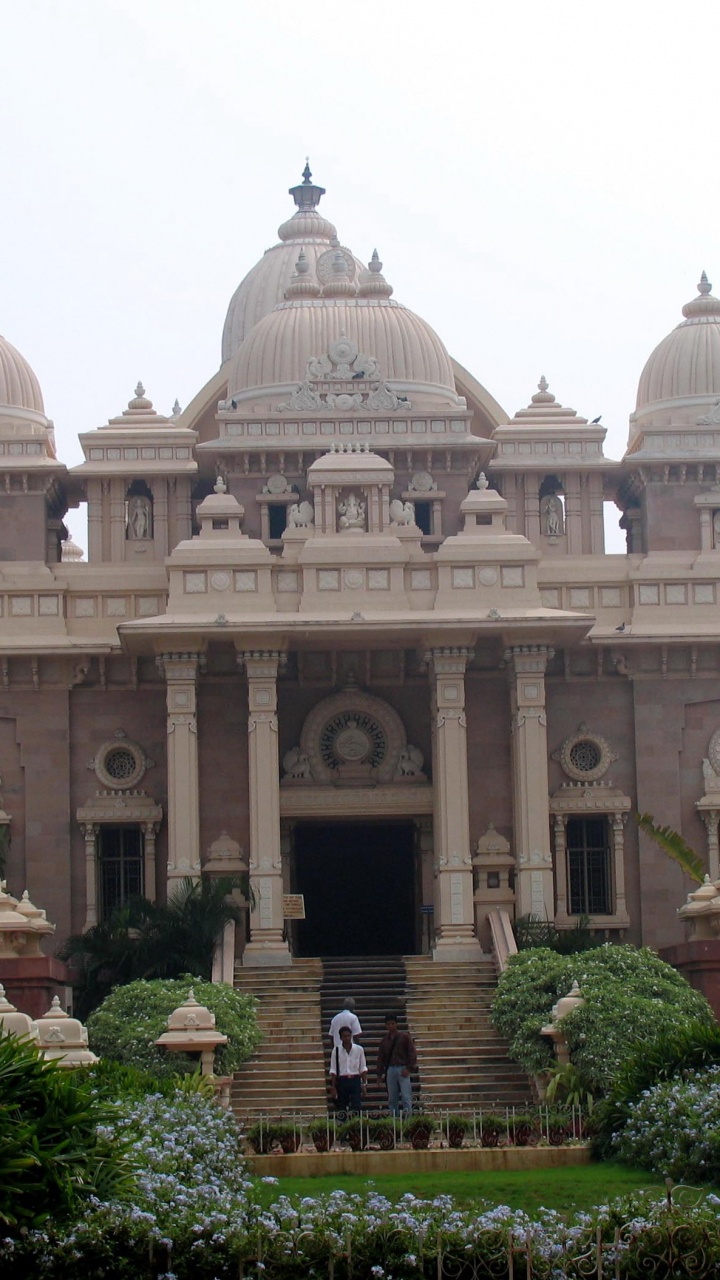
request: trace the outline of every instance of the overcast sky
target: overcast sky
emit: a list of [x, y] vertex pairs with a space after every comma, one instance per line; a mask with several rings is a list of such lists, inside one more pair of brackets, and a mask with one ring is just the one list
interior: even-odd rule
[[559, 400], [609, 427], [606, 452], [621, 457], [640, 371], [653, 346], [678, 322], [704, 268], [720, 290], [720, 169], [716, 157], [717, 73], [712, 63], [720, 42], [718, 0], [534, 0], [411, 0], [356, 3], [241, 0], [1, 0], [0, 330], [28, 359], [38, 375], [66, 463], [82, 460], [76, 433], [99, 426], [125, 406], [139, 377], [159, 410], [168, 412], [177, 395], [183, 407], [217, 369], [226, 305], [243, 275], [276, 239], [276, 226], [293, 211], [286, 189], [297, 181], [308, 153], [315, 180], [328, 189], [321, 210], [336, 223], [341, 240], [363, 259], [377, 246], [396, 297], [428, 319], [449, 348], [511, 414], [527, 402], [543, 372]]

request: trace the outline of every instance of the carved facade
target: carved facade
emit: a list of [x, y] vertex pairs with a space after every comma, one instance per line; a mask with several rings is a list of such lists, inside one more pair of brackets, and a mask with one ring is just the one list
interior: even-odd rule
[[[639, 836], [631, 814], [640, 810], [683, 832], [720, 879], [720, 306], [704, 276], [682, 322], [652, 353], [641, 376], [627, 453], [620, 463], [603, 456], [604, 429], [559, 404], [543, 377], [528, 406], [509, 418], [475, 378], [453, 362], [432, 328], [394, 300], [376, 253], [366, 267], [339, 243], [308, 171], [293, 193], [298, 209], [230, 302], [220, 368], [183, 413], [158, 414], [139, 383], [126, 411], [81, 437], [84, 463], [68, 470], [58, 458], [37, 379], [18, 352], [0, 339], [0, 773], [9, 888], [43, 902], [62, 938], [101, 919], [134, 892], [162, 899], [183, 877], [249, 870], [255, 900], [239, 944], [245, 964], [282, 964], [308, 951], [302, 924], [283, 920], [283, 894], [302, 892], [320, 924], [340, 910], [352, 861], [355, 911], [366, 923], [367, 950], [430, 950], [437, 960], [473, 958], [486, 943], [484, 917], [491, 907], [548, 918], [567, 929], [585, 915], [603, 936], [666, 946], [683, 936], [675, 912], [687, 889], [680, 870]], [[627, 556], [604, 555], [603, 503], [615, 501], [628, 542]], [[68, 542], [62, 517], [78, 503], [88, 510], [88, 561]], [[377, 925], [374, 903], [398, 895], [398, 935]]]

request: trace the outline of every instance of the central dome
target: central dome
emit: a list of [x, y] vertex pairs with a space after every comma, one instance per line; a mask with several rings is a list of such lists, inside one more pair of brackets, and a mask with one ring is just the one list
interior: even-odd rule
[[[317, 206], [325, 190], [313, 184], [310, 170], [307, 164], [303, 174], [303, 182], [289, 190], [297, 206], [297, 213], [278, 228], [279, 243], [266, 251], [263, 257], [249, 272], [238, 287], [229, 304], [222, 337], [222, 363], [228, 361], [237, 351], [247, 333], [283, 299], [294, 272], [299, 251], [303, 250], [312, 272], [321, 276], [327, 273], [334, 254], [340, 247], [335, 226], [317, 212]], [[351, 279], [362, 270], [362, 265], [347, 249], [342, 249]]]

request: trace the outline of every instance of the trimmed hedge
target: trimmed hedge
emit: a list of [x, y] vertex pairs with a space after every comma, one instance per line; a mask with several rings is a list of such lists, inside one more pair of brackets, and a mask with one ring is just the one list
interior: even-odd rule
[[157, 1048], [153, 1042], [167, 1029], [168, 1015], [184, 1001], [191, 987], [199, 1003], [208, 1007], [215, 1016], [217, 1029], [228, 1037], [228, 1044], [218, 1048], [215, 1057], [215, 1070], [217, 1075], [229, 1075], [250, 1057], [261, 1038], [256, 1019], [256, 1002], [253, 997], [236, 991], [227, 984], [210, 982], [187, 975], [178, 979], [139, 980], [116, 988], [89, 1018], [87, 1022], [90, 1046], [100, 1057], [136, 1068], [158, 1078], [167, 1078], [176, 1074], [188, 1074], [197, 1070], [197, 1061], [189, 1055]]

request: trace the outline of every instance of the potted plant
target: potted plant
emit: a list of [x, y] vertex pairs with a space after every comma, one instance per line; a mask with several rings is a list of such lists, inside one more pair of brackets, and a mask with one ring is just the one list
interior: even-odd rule
[[264, 1120], [256, 1123], [247, 1131], [247, 1140], [255, 1154], [267, 1154], [271, 1149], [275, 1139], [274, 1128], [269, 1122]]
[[310, 1121], [307, 1127], [307, 1132], [315, 1147], [316, 1151], [321, 1152], [325, 1152], [329, 1150], [332, 1144], [332, 1134], [329, 1127], [329, 1123], [327, 1117], [320, 1117]]
[[292, 1154], [298, 1151], [301, 1144], [302, 1134], [301, 1129], [291, 1122], [281, 1122], [273, 1126], [273, 1136], [275, 1140], [279, 1142], [281, 1148], [284, 1154]]
[[539, 1128], [537, 1119], [534, 1115], [527, 1113], [514, 1113], [511, 1130], [515, 1146], [522, 1147], [533, 1145], [539, 1135]]
[[373, 1142], [377, 1143], [381, 1150], [392, 1150], [395, 1145], [395, 1133], [392, 1119], [388, 1117], [374, 1118], [368, 1121], [368, 1130], [370, 1138]]
[[450, 1147], [456, 1149], [461, 1148], [470, 1123], [467, 1117], [460, 1115], [450, 1115], [447, 1122], [448, 1142]]
[[346, 1142], [354, 1152], [365, 1149], [368, 1141], [368, 1122], [363, 1123], [361, 1117], [355, 1117], [344, 1122], [338, 1127], [337, 1134], [341, 1142]]
[[504, 1118], [495, 1114], [490, 1113], [482, 1116], [480, 1126], [480, 1139], [482, 1147], [493, 1148], [498, 1146], [501, 1138], [506, 1134], [506, 1122]]
[[430, 1138], [438, 1123], [432, 1116], [425, 1114], [411, 1115], [403, 1127], [404, 1136], [408, 1139], [414, 1149], [428, 1149]]

